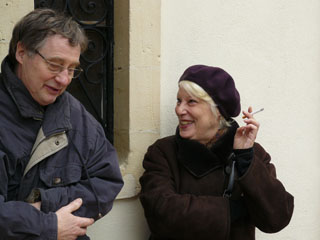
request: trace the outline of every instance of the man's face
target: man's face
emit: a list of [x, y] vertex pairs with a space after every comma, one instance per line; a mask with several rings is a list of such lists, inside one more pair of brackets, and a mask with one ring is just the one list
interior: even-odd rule
[[71, 82], [72, 78], [69, 76], [67, 68], [74, 68], [79, 65], [80, 51], [80, 46], [73, 47], [69, 44], [68, 40], [60, 35], [53, 35], [47, 39], [44, 45], [38, 51], [44, 58], [53, 63], [61, 65], [65, 67], [64, 70], [59, 73], [54, 73], [49, 70], [47, 62], [38, 54], [30, 56], [24, 47], [19, 42], [17, 46], [16, 58], [19, 63], [16, 74], [22, 81], [30, 93], [34, 100], [43, 106], [53, 103], [59, 95], [60, 96]]

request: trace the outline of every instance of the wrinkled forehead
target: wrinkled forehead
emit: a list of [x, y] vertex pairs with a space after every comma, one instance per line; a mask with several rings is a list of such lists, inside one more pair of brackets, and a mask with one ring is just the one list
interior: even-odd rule
[[61, 61], [75, 64], [79, 64], [81, 49], [80, 45], [72, 46], [69, 41], [70, 40], [60, 35], [54, 35], [49, 37], [48, 37], [44, 44], [43, 45], [39, 50], [48, 60], [53, 61], [57, 61], [61, 62]]

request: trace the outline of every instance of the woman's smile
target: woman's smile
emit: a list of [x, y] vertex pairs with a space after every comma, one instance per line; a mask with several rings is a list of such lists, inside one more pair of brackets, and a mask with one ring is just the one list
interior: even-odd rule
[[190, 127], [193, 123], [193, 121], [189, 120], [181, 120], [179, 126], [180, 124], [180, 128], [185, 128]]

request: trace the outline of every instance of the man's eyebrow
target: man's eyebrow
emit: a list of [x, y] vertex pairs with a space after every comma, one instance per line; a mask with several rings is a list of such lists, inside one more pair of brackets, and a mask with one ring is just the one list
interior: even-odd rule
[[[49, 61], [56, 61], [63, 62], [64, 64], [65, 60], [65, 59], [58, 57], [50, 57], [46, 59]], [[78, 60], [77, 62], [73, 62], [69, 65], [74, 65], [76, 67], [80, 66], [80, 62]]]

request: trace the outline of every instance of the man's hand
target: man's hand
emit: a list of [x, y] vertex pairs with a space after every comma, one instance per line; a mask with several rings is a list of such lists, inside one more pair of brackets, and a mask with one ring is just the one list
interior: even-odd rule
[[82, 236], [86, 234], [87, 228], [89, 226], [93, 224], [94, 223], [94, 219], [74, 216], [72, 213], [73, 212], [80, 208], [82, 204], [82, 199], [79, 198], [65, 206], [61, 208], [56, 212], [58, 224], [58, 236], [57, 240], [75, 240], [78, 236]]

